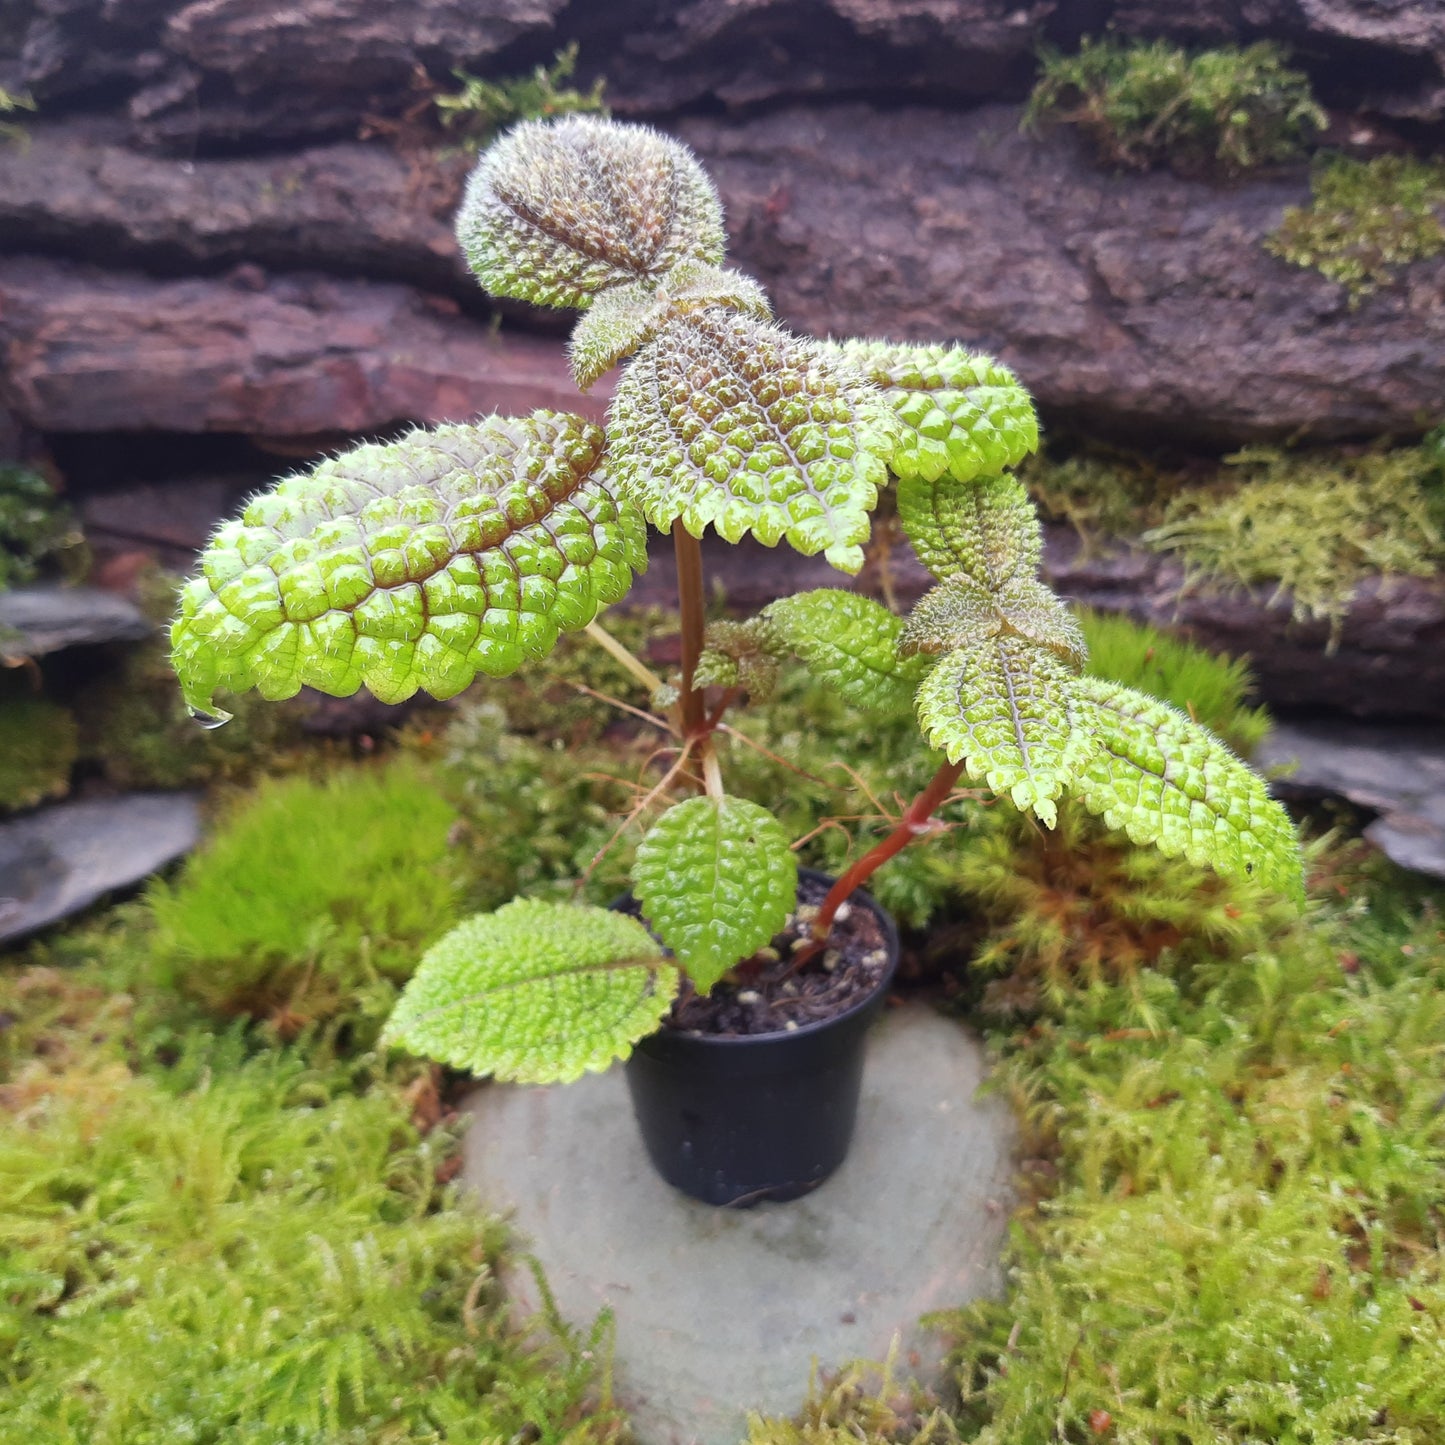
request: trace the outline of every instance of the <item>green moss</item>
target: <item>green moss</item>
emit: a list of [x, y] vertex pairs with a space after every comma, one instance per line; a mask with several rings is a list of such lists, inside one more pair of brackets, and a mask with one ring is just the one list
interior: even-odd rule
[[40, 696], [15, 695], [8, 689], [0, 688], [0, 813], [30, 807], [46, 799], [63, 796], [69, 790], [71, 771], [78, 753], [77, 725], [70, 711]]
[[503, 129], [515, 122], [578, 113], [609, 114], [603, 98], [605, 80], [597, 79], [589, 91], [581, 92], [564, 84], [574, 73], [578, 52], [576, 41], [557, 53], [551, 66], [537, 66], [529, 76], [492, 82], [459, 70], [452, 72], [462, 88], [454, 93], [436, 94], [433, 102], [443, 125], [460, 136], [466, 150], [474, 153], [485, 146]]
[[353, 1029], [352, 1045], [370, 1040], [424, 947], [455, 921], [459, 900], [458, 869], [449, 840], [456, 814], [415, 763], [404, 761], [381, 767], [344, 769], [318, 782], [303, 778], [267, 781], [229, 814], [174, 884], [157, 883], [150, 898], [158, 926], [158, 979], [221, 1014], [265, 1019], [285, 1037], [320, 1021]]
[[1290, 207], [1265, 244], [1272, 253], [1293, 264], [1314, 269], [1346, 287], [1354, 303], [1395, 279], [1404, 266], [1445, 252], [1445, 160], [1393, 155], [1364, 161], [1333, 154], [1316, 165], [1312, 179], [1312, 196], [1308, 207]]
[[1270, 728], [1266, 710], [1247, 705], [1254, 685], [1246, 662], [1211, 652], [1172, 635], [1119, 616], [1082, 612], [1078, 615], [1090, 653], [1085, 674], [1135, 687], [1177, 707], [1221, 737], [1239, 754], [1248, 759]]
[[1434, 575], [1445, 552], [1445, 512], [1436, 462], [1426, 449], [1418, 447], [1368, 453], [1359, 457], [1321, 456], [1255, 449], [1225, 459], [1237, 469], [1238, 482], [1182, 494], [1169, 506], [1164, 524], [1145, 535], [1147, 543], [1179, 553], [1194, 576], [1238, 584], [1274, 583], [1274, 596], [1289, 594], [1295, 620], [1328, 619], [1336, 637], [1357, 586], [1368, 577], [1383, 574]]
[[1182, 482], [1178, 474], [1162, 471], [1138, 458], [1119, 453], [1102, 454], [1083, 452], [1057, 461], [1042, 454], [1030, 459], [1019, 472], [1045, 521], [1067, 523], [1077, 531], [1087, 551], [1102, 539], [1136, 536], [1141, 531], [1160, 522], [1169, 497], [1178, 491]]
[[1287, 66], [1285, 51], [1270, 42], [1209, 50], [1192, 55], [1165, 41], [1125, 43], [1087, 40], [1075, 56], [1046, 50], [1041, 56], [1042, 72], [1025, 111], [1025, 126], [1054, 122], [1080, 126], [1105, 163], [1140, 170], [1167, 164], [1184, 173], [1215, 172], [1231, 174], [1295, 158], [1328, 120], [1312, 97], [1307, 76]]
[[[86, 565], [81, 535], [71, 514], [59, 501], [46, 479], [31, 468], [0, 464], [0, 590], [34, 581], [47, 567], [54, 566], [65, 576], [74, 577]], [[9, 128], [0, 123], [0, 138]]]
[[419, 1135], [400, 1089], [359, 1073], [318, 1070], [289, 1052], [247, 1058], [239, 1040], [192, 1037], [165, 1073], [134, 1075], [120, 1065], [55, 1072], [38, 1062], [3, 1084], [9, 1106], [0, 1122], [0, 1368], [8, 1436], [57, 1445], [179, 1440], [212, 1444], [243, 1439], [313, 1445], [518, 1439], [605, 1441], [615, 1436], [619, 1418], [596, 1388], [603, 1335], [583, 1338], [539, 1320], [537, 1338], [524, 1342], [510, 1331], [493, 1277], [503, 1241], [501, 1229], [439, 1184], [455, 1145], [444, 1132]]

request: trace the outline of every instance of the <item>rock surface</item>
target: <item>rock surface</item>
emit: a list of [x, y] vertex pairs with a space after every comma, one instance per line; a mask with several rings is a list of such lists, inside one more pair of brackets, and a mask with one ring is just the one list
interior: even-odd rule
[[[686, 120], [678, 128], [716, 175], [727, 209], [734, 259], [768, 284], [781, 316], [803, 332], [961, 341], [1000, 354], [1033, 389], [1047, 420], [1224, 448], [1255, 439], [1415, 436], [1439, 416], [1445, 389], [1445, 257], [1413, 265], [1402, 280], [1352, 310], [1342, 287], [1271, 256], [1261, 244], [1287, 207], [1308, 197], [1305, 170], [1225, 187], [1163, 175], [1118, 177], [1099, 171], [1072, 136], [1023, 137], [1016, 106], [985, 106], [968, 113], [846, 105], [824, 110], [793, 109], [747, 121]], [[354, 386], [334, 380], [346, 368], [372, 374], [371, 386], [404, 389], [392, 362], [398, 350], [431, 356], [435, 373], [477, 372], [484, 403], [503, 375], [478, 322], [434, 313], [445, 299], [347, 281], [259, 275], [254, 266], [413, 282], [476, 307], [483, 298], [459, 261], [447, 218], [458, 178], [456, 167], [377, 145], [343, 144], [278, 155], [177, 164], [127, 150], [102, 125], [37, 126], [30, 148], [0, 148], [0, 248], [96, 257], [161, 273], [246, 264], [239, 280], [155, 284], [19, 260], [0, 262], [0, 327], [22, 387], [74, 345], [86, 370], [111, 355], [118, 373], [154, 377], [150, 355], [193, 349], [201, 359], [157, 422], [100, 387], [57, 409], [22, 389], [12, 403], [22, 419], [56, 431], [151, 425], [296, 429], [286, 417], [251, 417], [206, 392], [247, 385], [235, 373], [274, 371], [279, 330], [288, 366], [324, 369], [335, 415], [311, 417], [316, 430], [344, 430], [379, 407], [354, 406]], [[528, 376], [520, 394], [574, 397], [556, 341], [517, 337], [508, 365]], [[436, 415], [437, 400], [415, 399], [380, 419]], [[57, 327], [52, 347], [37, 332]]]
[[109, 892], [130, 887], [191, 850], [200, 837], [199, 795], [187, 793], [139, 793], [131, 795], [67, 802], [0, 823], [0, 942], [17, 940], [87, 908]]
[[1290, 722], [1277, 724], [1255, 757], [1259, 766], [1289, 766], [1292, 770], [1272, 785], [1279, 795], [1304, 799], [1339, 798], [1379, 815], [1364, 830], [1365, 836], [1399, 866], [1445, 880], [1445, 742], [1437, 729]]
[[283, 8], [255, 0], [18, 0], [3, 16], [11, 60], [0, 81], [33, 91], [49, 114], [112, 97], [121, 104], [136, 136], [187, 153], [218, 145], [262, 145], [309, 136], [353, 135], [368, 115], [395, 116], [448, 84], [454, 67], [492, 75], [513, 74], [575, 40], [582, 48], [584, 80], [605, 74], [613, 104], [625, 113], [656, 115], [686, 108], [758, 106], [790, 99], [875, 94], [977, 98], [1022, 96], [1030, 82], [1040, 41], [1072, 45], [1084, 32], [1171, 37], [1206, 45], [1271, 36], [1291, 44], [1331, 104], [1367, 104], [1385, 113], [1438, 121], [1445, 110], [1445, 18], [1437, 5], [1388, 0], [1367, 5], [1341, 0], [1204, 0], [1183, 10], [1157, 0], [1100, 0], [1083, 7], [1063, 0], [689, 0], [610, 0], [606, 5], [540, 0], [299, 0]]
[[524, 413], [540, 406], [601, 415], [606, 395], [579, 396], [558, 343], [522, 334], [497, 335], [457, 314], [455, 303], [397, 285], [300, 275], [272, 278], [251, 267], [227, 277], [168, 281], [35, 258], [0, 259], [0, 396], [20, 420], [43, 431], [224, 431], [280, 436], [372, 432], [405, 421], [463, 420], [483, 412]]
[[93, 588], [40, 585], [0, 591], [0, 660], [36, 658], [73, 646], [142, 640], [152, 632], [152, 624], [134, 604], [115, 594]]
[[[621, 1069], [549, 1089], [486, 1085], [470, 1096], [463, 1177], [489, 1208], [509, 1209], [542, 1265], [564, 1315], [584, 1326], [606, 1305], [616, 1312], [616, 1391], [645, 1445], [731, 1445], [745, 1436], [747, 1409], [789, 1414], [802, 1406], [812, 1366], [836, 1367], [854, 1358], [883, 1360], [897, 1333], [920, 1356], [918, 1373], [937, 1373], [939, 1345], [917, 1327], [920, 1315], [1000, 1290], [1015, 1130], [1007, 1103], [999, 1097], [975, 1098], [984, 1075], [983, 1049], [963, 1028], [914, 1003], [886, 1013], [870, 1038], [855, 1143], [840, 1171], [803, 1200], [742, 1210], [719, 1209], [687, 1199], [655, 1175], [643, 1150]], [[535, 1288], [524, 1275], [514, 1282], [535, 1306]]]

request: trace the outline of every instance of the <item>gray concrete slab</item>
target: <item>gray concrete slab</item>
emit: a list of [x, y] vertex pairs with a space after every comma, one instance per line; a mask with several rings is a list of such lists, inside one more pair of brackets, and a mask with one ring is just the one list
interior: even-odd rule
[[[897, 1333], [925, 1376], [938, 1367], [939, 1345], [916, 1327], [919, 1316], [1001, 1289], [1000, 1255], [1010, 1206], [1014, 1127], [1003, 1099], [974, 1097], [984, 1076], [983, 1050], [974, 1035], [920, 1004], [888, 1010], [871, 1036], [857, 1134], [850, 1157], [835, 1176], [803, 1200], [736, 1211], [705, 1206], [678, 1193], [654, 1175], [638, 1135], [621, 1069], [567, 1086], [540, 1088], [482, 1085], [470, 1097], [463, 1177], [489, 1207], [508, 1211], [539, 1260], [564, 1314], [582, 1324], [610, 1305], [616, 1316], [616, 1387], [644, 1445], [724, 1445], [742, 1439], [748, 1410], [788, 1414], [802, 1407], [813, 1363], [829, 1369], [856, 1358], [882, 1359]], [[513, 1286], [526, 1294], [524, 1275]]]

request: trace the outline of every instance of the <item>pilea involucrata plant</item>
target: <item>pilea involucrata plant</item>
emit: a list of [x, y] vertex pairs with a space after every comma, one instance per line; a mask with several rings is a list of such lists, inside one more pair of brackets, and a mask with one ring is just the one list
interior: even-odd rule
[[[605, 426], [553, 411], [453, 423], [354, 448], [256, 498], [210, 541], [173, 627], [174, 661], [192, 710], [215, 719], [221, 689], [285, 698], [303, 686], [400, 702], [421, 690], [442, 699], [547, 654], [562, 633], [584, 629], [651, 689], [655, 724], [673, 735], [672, 761], [644, 801], [653, 820], [637, 848], [633, 890], [645, 920], [596, 907], [520, 899], [462, 924], [427, 952], [388, 1025], [390, 1040], [463, 1069], [530, 1083], [569, 1079], [622, 1057], [666, 1015], [684, 972], [701, 994], [775, 937], [798, 897], [793, 841], [764, 805], [728, 794], [719, 749], [725, 710], [766, 692], [781, 666], [800, 661], [861, 708], [913, 696], [924, 745], [939, 754], [936, 774], [882, 839], [847, 868], [819, 908], [798, 966], [814, 966], [841, 904], [885, 861], [925, 834], [964, 776], [1051, 827], [1066, 795], [1140, 844], [1298, 894], [1302, 873], [1293, 825], [1256, 776], [1189, 717], [1128, 688], [1081, 676], [1085, 643], [1066, 607], [1039, 578], [1041, 526], [1011, 468], [1038, 444], [1032, 401], [1007, 368], [954, 346], [803, 340], [775, 323], [759, 285], [725, 266], [722, 210], [714, 188], [686, 147], [642, 127], [579, 117], [519, 125], [484, 153], [469, 183], [457, 230], [472, 270], [492, 294], [581, 310], [569, 354], [580, 387], [624, 363]], [[856, 574], [880, 490], [893, 484], [902, 527], [938, 583], [905, 619], [857, 592], [827, 588], [783, 598], [752, 619], [705, 626], [701, 536], [783, 543]], [[599, 627], [596, 614], [623, 598], [646, 561], [648, 525], [673, 537], [682, 628], [680, 677], [668, 685]]]

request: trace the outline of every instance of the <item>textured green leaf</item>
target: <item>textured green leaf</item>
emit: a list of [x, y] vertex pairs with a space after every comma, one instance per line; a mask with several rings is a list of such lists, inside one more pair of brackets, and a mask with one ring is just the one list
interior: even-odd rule
[[635, 509], [617, 504], [605, 472], [602, 430], [575, 416], [538, 412], [527, 418], [501, 418], [410, 433], [393, 443], [363, 445], [282, 482], [217, 531], [181, 596], [181, 612], [172, 629], [173, 660], [189, 705], [208, 713], [215, 690], [257, 688], [268, 699], [292, 696], [305, 684], [342, 697], [364, 685], [382, 701], [398, 702], [423, 689], [442, 699], [460, 692], [479, 673], [498, 677], [551, 650], [561, 632], [579, 629], [629, 590], [633, 571], [645, 567], [645, 524]]
[[786, 597], [770, 605], [763, 614], [773, 625], [788, 649], [804, 661], [815, 676], [837, 690], [858, 707], [882, 707], [907, 701], [928, 669], [925, 662], [899, 657], [902, 620], [874, 600], [838, 589], [818, 589]]
[[706, 993], [728, 969], [754, 953], [780, 931], [796, 901], [797, 862], [779, 821], [762, 806], [735, 798], [695, 797], [672, 807], [657, 820], [638, 847], [634, 869], [634, 890], [648, 920], [700, 991]]
[[721, 308], [713, 308], [676, 319], [636, 357], [619, 383], [608, 430], [618, 479], [655, 527], [666, 530], [678, 519], [696, 537], [711, 525], [731, 543], [750, 532], [769, 547], [784, 539], [807, 556], [822, 551], [832, 565], [850, 573], [859, 569], [879, 488], [885, 483], [894, 421], [874, 390], [847, 366], [826, 360], [817, 343], [795, 338], [775, 325]]
[[992, 476], [968, 485], [945, 482], [937, 485], [917, 479], [901, 480], [896, 491], [900, 523], [924, 566], [942, 581], [961, 575], [989, 593], [997, 593], [1017, 579], [1034, 577], [1042, 556], [1042, 532], [1034, 507], [1022, 485], [1012, 476]]
[[494, 912], [465, 920], [427, 951], [387, 1024], [383, 1041], [472, 1073], [520, 1083], [567, 1082], [627, 1056], [634, 1041], [654, 1031], [675, 996], [679, 977], [647, 930], [635, 919], [607, 909], [516, 899]]
[[1302, 860], [1294, 827], [1283, 807], [1269, 797], [1264, 781], [1210, 732], [1167, 704], [1119, 684], [1088, 677], [1078, 680], [1080, 724], [1094, 734], [1100, 744], [1072, 787], [1087, 809], [1140, 845], [1153, 845], [1168, 857], [1181, 856], [1226, 875], [1247, 876], [1297, 899], [1303, 896]]
[[985, 356], [952, 347], [853, 340], [832, 344], [838, 353], [856, 366], [882, 390], [901, 421], [890, 466], [897, 477], [934, 481], [946, 476], [962, 483], [1012, 467], [1038, 447], [1038, 423], [1032, 400], [1010, 369]]
[[1088, 654], [1082, 631], [1065, 603], [1037, 578], [1015, 577], [995, 593], [989, 593], [964, 576], [958, 576], [932, 589], [919, 600], [903, 629], [898, 643], [901, 654], [936, 654], [977, 644], [1002, 633], [1015, 635], [1054, 651], [1073, 671], [1081, 669]]
[[580, 319], [569, 342], [569, 358], [578, 386], [585, 390], [607, 371], [656, 337], [671, 319], [717, 305], [766, 320], [771, 317], [771, 305], [759, 284], [735, 271], [684, 260], [658, 282], [636, 282], [601, 293]]
[[484, 153], [469, 181], [457, 222], [457, 235], [472, 270], [489, 292], [547, 305], [586, 307], [597, 293], [632, 282], [657, 279], [686, 259], [720, 264], [725, 249], [721, 207], [712, 184], [686, 146], [643, 126], [575, 116], [554, 122], [533, 121], [517, 125]]
[[1078, 723], [1072, 671], [1055, 653], [1018, 636], [999, 634], [944, 654], [917, 692], [917, 714], [926, 739], [952, 762], [963, 762], [968, 776], [1000, 794], [1008, 794], [1019, 809], [1030, 809], [1049, 827], [1056, 821], [1055, 799], [1077, 775], [1096, 745]]

